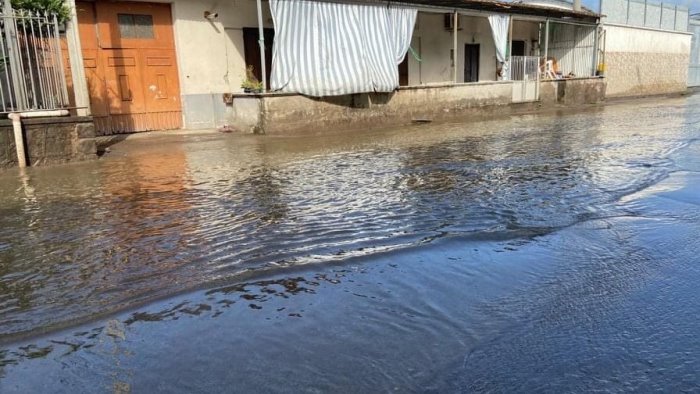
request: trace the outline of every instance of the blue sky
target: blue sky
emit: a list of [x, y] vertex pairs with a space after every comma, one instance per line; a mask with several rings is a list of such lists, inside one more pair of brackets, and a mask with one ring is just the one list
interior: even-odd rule
[[[649, 0], [657, 3], [674, 4], [684, 5], [688, 7], [692, 12], [700, 12], [700, 0]], [[582, 0], [582, 3], [586, 6], [597, 11], [599, 3], [599, 0]]]

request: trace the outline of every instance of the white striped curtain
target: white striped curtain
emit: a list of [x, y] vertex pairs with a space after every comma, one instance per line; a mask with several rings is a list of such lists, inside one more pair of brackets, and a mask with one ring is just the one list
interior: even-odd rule
[[369, 92], [391, 92], [399, 87], [398, 66], [403, 60], [410, 45], [417, 14], [417, 9], [393, 6], [366, 4], [347, 4], [298, 0], [269, 0], [275, 31], [270, 86], [273, 91], [292, 92], [317, 97]]

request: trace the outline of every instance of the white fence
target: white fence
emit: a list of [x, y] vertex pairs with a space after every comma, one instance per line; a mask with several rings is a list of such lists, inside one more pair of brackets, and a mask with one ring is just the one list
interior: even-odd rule
[[535, 56], [512, 56], [510, 60], [511, 64], [510, 73], [510, 79], [513, 83], [512, 98], [513, 102], [529, 102], [539, 100], [539, 85], [540, 67], [539, 69], [540, 58]]
[[606, 15], [605, 22], [661, 29], [666, 30], [686, 31], [688, 27], [689, 12], [687, 7], [681, 5], [671, 4], [666, 4], [652, 0], [601, 0], [601, 14]]
[[550, 23], [549, 32], [548, 53], [548, 57], [555, 65], [555, 69], [563, 77], [590, 77], [596, 75], [596, 66], [595, 62], [596, 50], [596, 26], [580, 25], [561, 23]]
[[18, 111], [45, 110], [65, 108], [69, 102], [62, 58], [57, 15], [19, 10], [13, 10], [9, 13], [0, 11], [0, 98], [1, 102], [0, 113], [5, 113]]

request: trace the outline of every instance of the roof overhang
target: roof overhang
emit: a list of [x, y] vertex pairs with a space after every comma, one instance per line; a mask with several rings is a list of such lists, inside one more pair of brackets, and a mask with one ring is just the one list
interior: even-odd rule
[[586, 9], [579, 11], [568, 9], [531, 4], [491, 0], [404, 0], [390, 1], [364, 0], [371, 2], [382, 2], [398, 4], [415, 5], [437, 9], [474, 11], [500, 13], [523, 15], [546, 18], [569, 19], [595, 23], [603, 16]]

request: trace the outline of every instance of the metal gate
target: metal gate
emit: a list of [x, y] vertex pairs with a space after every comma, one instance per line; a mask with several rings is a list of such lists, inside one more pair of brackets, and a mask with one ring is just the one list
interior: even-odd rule
[[0, 113], [61, 109], [67, 107], [69, 101], [64, 72], [59, 33], [59, 25], [56, 15], [4, 7], [0, 15]]
[[510, 78], [513, 85], [512, 102], [530, 102], [539, 100], [539, 58], [534, 56], [511, 56]]

